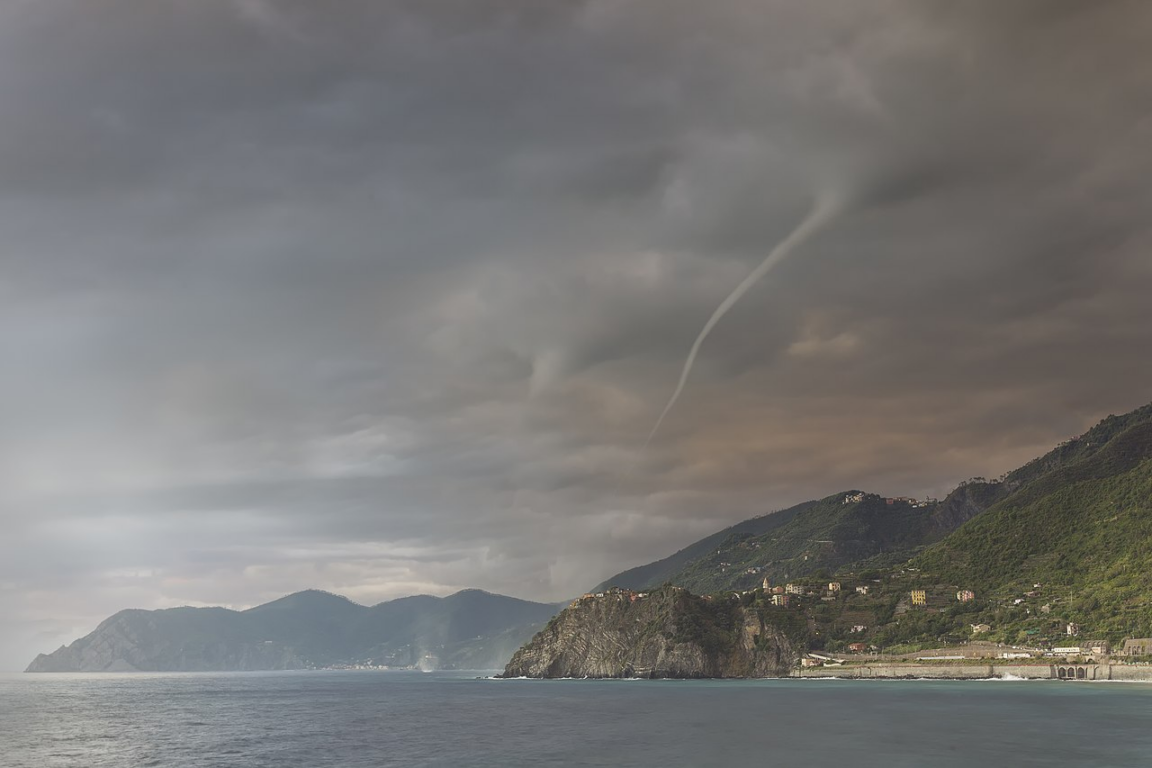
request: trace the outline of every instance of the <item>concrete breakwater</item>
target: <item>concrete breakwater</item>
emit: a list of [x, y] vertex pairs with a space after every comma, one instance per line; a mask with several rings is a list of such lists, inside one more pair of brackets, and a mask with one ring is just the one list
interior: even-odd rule
[[1107, 664], [1023, 664], [1015, 665], [993, 664], [924, 664], [878, 663], [817, 667], [794, 670], [791, 676], [802, 678], [885, 679], [979, 679], [1000, 678], [1047, 679], [1081, 681], [1119, 680], [1132, 681], [1152, 681], [1152, 666], [1111, 665]]

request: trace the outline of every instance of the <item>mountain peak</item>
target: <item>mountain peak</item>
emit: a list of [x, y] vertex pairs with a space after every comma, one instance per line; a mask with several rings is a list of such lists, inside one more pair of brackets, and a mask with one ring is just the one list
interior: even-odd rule
[[498, 597], [507, 598], [507, 596], [497, 595], [485, 590], [474, 588], [467, 588], [454, 593], [447, 596], [442, 599], [459, 599], [481, 597]]
[[295, 612], [300, 611], [313, 612], [318, 611], [327, 612], [350, 613], [366, 610], [365, 607], [343, 596], [322, 590], [314, 589], [308, 589], [288, 595], [249, 609], [243, 613]]

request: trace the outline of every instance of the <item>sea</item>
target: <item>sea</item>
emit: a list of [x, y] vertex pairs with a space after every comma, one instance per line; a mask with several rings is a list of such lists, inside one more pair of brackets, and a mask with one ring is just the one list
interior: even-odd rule
[[634, 766], [638, 767], [699, 766], [973, 767], [1152, 766], [1152, 684], [1042, 681], [860, 681], [816, 680], [696, 681], [497, 680], [487, 674], [360, 671], [303, 672], [206, 674], [0, 675], [0, 765], [4, 768], [295, 768], [406, 766]]

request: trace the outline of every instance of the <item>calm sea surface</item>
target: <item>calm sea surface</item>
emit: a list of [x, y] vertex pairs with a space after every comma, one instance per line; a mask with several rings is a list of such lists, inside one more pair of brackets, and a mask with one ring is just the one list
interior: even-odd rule
[[154, 675], [0, 675], [0, 767], [13, 768], [164, 766], [168, 767], [485, 766], [910, 766], [978, 766], [1152, 766], [1152, 685], [1119, 683], [864, 681], [495, 681], [461, 673], [305, 672], [279, 673]]

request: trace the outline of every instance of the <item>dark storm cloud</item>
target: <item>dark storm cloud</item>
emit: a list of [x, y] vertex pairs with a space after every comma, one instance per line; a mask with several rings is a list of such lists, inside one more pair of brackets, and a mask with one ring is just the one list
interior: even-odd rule
[[[366, 600], [476, 586], [538, 599], [561, 599], [625, 567], [650, 560], [734, 520], [853, 486], [894, 493], [939, 493], [966, 476], [1000, 474], [1103, 415], [1150, 401], [1149, 146], [1152, 103], [1145, 81], [1152, 16], [1143, 2], [785, 2], [654, 0], [377, 2], [52, 0], [8, 3], [0, 11], [0, 263], [0, 398], [0, 607], [13, 625], [0, 628], [0, 667], [80, 633], [115, 608], [208, 602], [244, 605], [313, 585]], [[687, 349], [714, 308], [806, 213], [814, 194], [842, 192], [847, 210], [739, 302], [707, 340], [681, 400], [647, 453], [638, 449], [673, 387]]]

